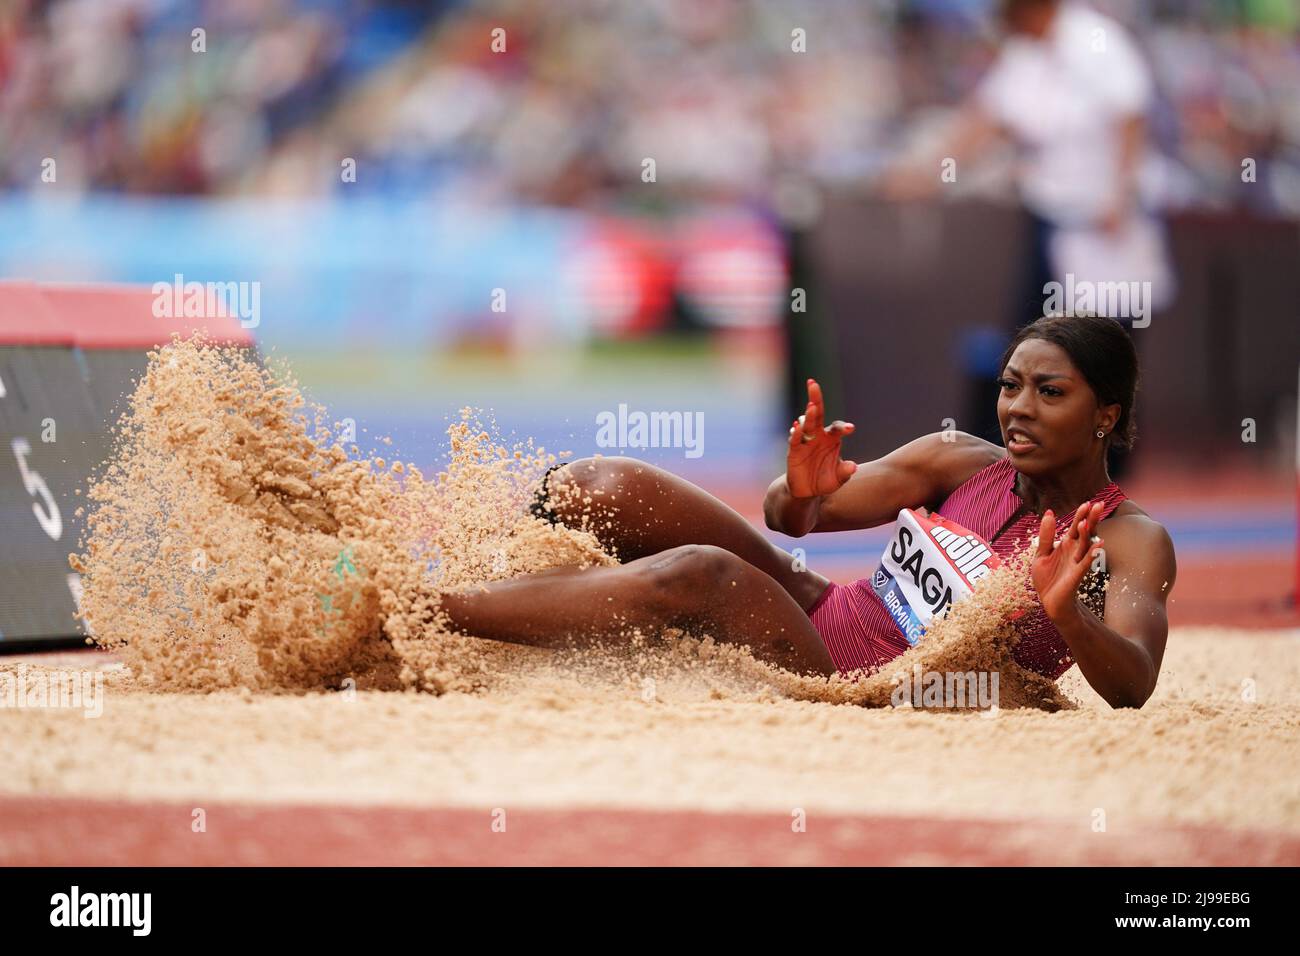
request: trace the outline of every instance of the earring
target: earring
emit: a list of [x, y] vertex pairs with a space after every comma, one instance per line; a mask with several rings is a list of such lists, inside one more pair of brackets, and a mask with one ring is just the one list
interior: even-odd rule
[[1105, 432], [1100, 429], [1096, 433], [1096, 437], [1100, 439], [1105, 437]]

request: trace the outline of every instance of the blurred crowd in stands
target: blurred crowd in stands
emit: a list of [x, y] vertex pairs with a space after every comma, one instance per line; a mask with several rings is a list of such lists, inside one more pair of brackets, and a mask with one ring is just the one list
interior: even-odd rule
[[[12, 0], [0, 5], [0, 188], [17, 192], [41, 187], [42, 160], [56, 158], [59, 189], [135, 193], [323, 196], [347, 191], [590, 208], [686, 198], [764, 203], [788, 183], [868, 184], [908, 138], [953, 114], [991, 60], [994, 0], [489, 0], [478, 2], [396, 0]], [[1267, 215], [1300, 216], [1300, 5], [1288, 0], [1094, 0], [1131, 29], [1150, 59], [1160, 93], [1150, 129], [1161, 154], [1158, 195], [1165, 208], [1249, 209]], [[665, 190], [638, 190], [648, 156]], [[1254, 159], [1256, 183], [1242, 183], [1242, 159]], [[356, 162], [355, 183], [339, 172], [347, 158]]]

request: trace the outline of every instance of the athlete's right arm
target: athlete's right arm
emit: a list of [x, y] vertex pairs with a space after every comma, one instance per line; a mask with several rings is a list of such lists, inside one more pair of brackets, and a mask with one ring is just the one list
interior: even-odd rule
[[1005, 454], [999, 446], [963, 432], [939, 432], [920, 437], [878, 459], [860, 465], [839, 460], [840, 438], [853, 430], [841, 422], [822, 429], [821, 391], [810, 381], [810, 405], [805, 415], [793, 428], [786, 474], [775, 480], [769, 488], [763, 506], [768, 528], [797, 538], [811, 532], [851, 530], [874, 527], [893, 521], [901, 509], [934, 505], [972, 475]]

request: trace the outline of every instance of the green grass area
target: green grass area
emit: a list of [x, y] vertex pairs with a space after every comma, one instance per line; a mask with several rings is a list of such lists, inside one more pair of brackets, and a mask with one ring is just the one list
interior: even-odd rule
[[716, 342], [704, 337], [662, 336], [638, 341], [605, 341], [578, 348], [556, 348], [519, 353], [479, 346], [442, 351], [347, 351], [283, 353], [304, 385], [337, 388], [364, 388], [372, 392], [406, 392], [434, 388], [457, 388], [487, 383], [509, 390], [549, 389], [561, 381], [603, 387], [630, 381], [652, 379], [663, 386], [698, 384], [715, 376], [721, 360]]

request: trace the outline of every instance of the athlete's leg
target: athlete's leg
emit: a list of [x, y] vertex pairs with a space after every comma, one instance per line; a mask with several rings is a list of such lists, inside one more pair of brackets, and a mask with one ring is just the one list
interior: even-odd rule
[[691, 632], [706, 632], [719, 641], [748, 645], [757, 657], [800, 673], [831, 674], [836, 668], [806, 613], [773, 578], [723, 548], [690, 544], [614, 567], [571, 569], [492, 582], [484, 588], [442, 595], [442, 607], [456, 629], [477, 637], [544, 647], [580, 646], [624, 641], [634, 628], [651, 634], [665, 627], [678, 627]]
[[636, 459], [621, 457], [582, 458], [549, 475], [544, 493], [555, 517], [570, 527], [583, 527], [584, 520], [605, 546], [613, 549], [621, 560], [628, 561], [688, 544], [703, 544], [725, 549], [775, 579], [804, 610], [812, 606], [826, 588], [828, 579], [810, 570], [796, 570], [794, 556], [770, 543], [750, 522], [723, 502], [697, 486], [669, 472]]

